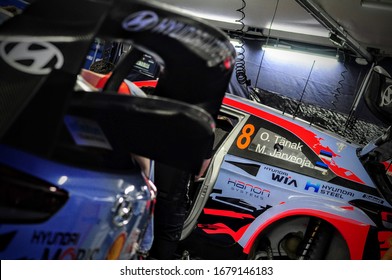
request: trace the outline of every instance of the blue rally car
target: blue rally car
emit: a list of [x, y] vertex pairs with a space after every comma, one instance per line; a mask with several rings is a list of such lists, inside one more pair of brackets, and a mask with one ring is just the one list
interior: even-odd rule
[[[155, 194], [155, 188], [149, 180], [143, 177], [136, 165], [128, 166], [129, 170], [105, 171], [91, 170], [70, 165], [56, 162], [2, 144], [0, 148], [1, 154], [0, 168], [1, 180], [1, 218], [0, 235], [2, 246], [0, 254], [2, 259], [106, 259], [131, 258], [135, 256], [138, 243], [143, 235], [143, 231], [150, 218]], [[83, 153], [79, 153], [74, 156], [86, 157]]]
[[[181, 14], [176, 10], [152, 1], [102, 1], [80, 0], [62, 1], [36, 0], [22, 12], [0, 25], [0, 254], [0, 259], [135, 259], [146, 240], [151, 235], [146, 235], [154, 210], [157, 189], [148, 177], [149, 159], [190, 172], [199, 170], [215, 127], [213, 115], [218, 111], [233, 69], [235, 51], [225, 34], [205, 23]], [[120, 40], [133, 46], [124, 55], [101, 91], [82, 81], [80, 74], [90, 48], [96, 38], [109, 41]], [[141, 97], [117, 94], [118, 89], [131, 68], [142, 56], [148, 50], [165, 64], [165, 73], [158, 83], [156, 96]], [[191, 90], [184, 91], [180, 84], [196, 84]]]

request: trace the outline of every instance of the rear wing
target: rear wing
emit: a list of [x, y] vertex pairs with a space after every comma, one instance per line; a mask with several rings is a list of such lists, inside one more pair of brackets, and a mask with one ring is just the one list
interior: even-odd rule
[[26, 8], [22, 14], [17, 15], [3, 23], [0, 27], [0, 133], [0, 139], [45, 83], [51, 71], [57, 69], [76, 77], [81, 67], [91, 43], [99, 28], [99, 23], [106, 17], [108, 5], [91, 1], [67, 1], [63, 3], [56, 1], [37, 1]]
[[[221, 104], [229, 82], [234, 64], [235, 50], [225, 34], [219, 30], [198, 19], [183, 15], [179, 10], [154, 1], [118, 1], [102, 26], [99, 34], [105, 38], [127, 38], [131, 40], [134, 46], [151, 54], [158, 61], [162, 62], [164, 69], [159, 79], [155, 95], [175, 99], [200, 106], [213, 115], [217, 114]], [[122, 78], [120, 74], [117, 78], [117, 83], [108, 80], [107, 89], [115, 90]], [[134, 61], [140, 59], [136, 54]]]
[[[133, 1], [117, 0], [109, 1], [77, 0], [63, 1], [37, 0], [21, 14], [5, 22], [0, 28], [0, 88], [0, 142], [21, 148], [51, 158], [64, 126], [64, 118], [69, 115], [91, 119], [99, 125], [113, 144], [113, 153], [124, 153], [131, 152], [191, 171], [197, 171], [209, 146], [209, 140], [214, 130], [214, 117], [219, 109], [232, 73], [235, 51], [223, 33], [201, 21], [184, 15], [179, 11], [157, 2], [137, 0]], [[73, 90], [77, 76], [84, 63], [91, 44], [96, 37], [111, 40], [131, 42], [133, 49], [113, 72], [102, 93], [77, 92]], [[126, 67], [138, 59], [138, 51], [149, 52], [164, 68], [156, 89], [156, 96], [144, 98], [116, 95], [117, 88], [125, 77]]]

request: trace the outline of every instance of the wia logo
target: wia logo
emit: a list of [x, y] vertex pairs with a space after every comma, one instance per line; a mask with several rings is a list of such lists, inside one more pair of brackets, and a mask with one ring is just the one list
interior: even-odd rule
[[289, 186], [294, 185], [292, 186], [298, 187], [297, 184], [296, 180], [291, 178], [291, 176], [285, 176], [274, 173], [272, 173], [272, 180], [277, 182], [282, 183]]

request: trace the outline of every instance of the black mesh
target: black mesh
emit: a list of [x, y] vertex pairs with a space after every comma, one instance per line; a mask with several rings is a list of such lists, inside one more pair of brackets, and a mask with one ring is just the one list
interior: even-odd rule
[[34, 94], [35, 89], [39, 86], [43, 78], [42, 77], [38, 79], [34, 79], [26, 81], [15, 82], [11, 82], [0, 80], [0, 139], [8, 128], [9, 128], [19, 114], [24, 108]]

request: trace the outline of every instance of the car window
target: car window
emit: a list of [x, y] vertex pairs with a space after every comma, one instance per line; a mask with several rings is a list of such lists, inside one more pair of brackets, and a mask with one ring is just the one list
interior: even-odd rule
[[296, 136], [294, 132], [289, 131], [279, 126], [253, 116], [252, 115], [240, 130], [229, 152], [235, 155], [292, 171], [325, 180], [335, 177], [328, 169], [328, 167], [300, 138]]
[[213, 153], [217, 150], [227, 137], [238, 122], [237, 118], [227, 114], [221, 112], [218, 116], [215, 122], [216, 122], [216, 126], [214, 138]]

